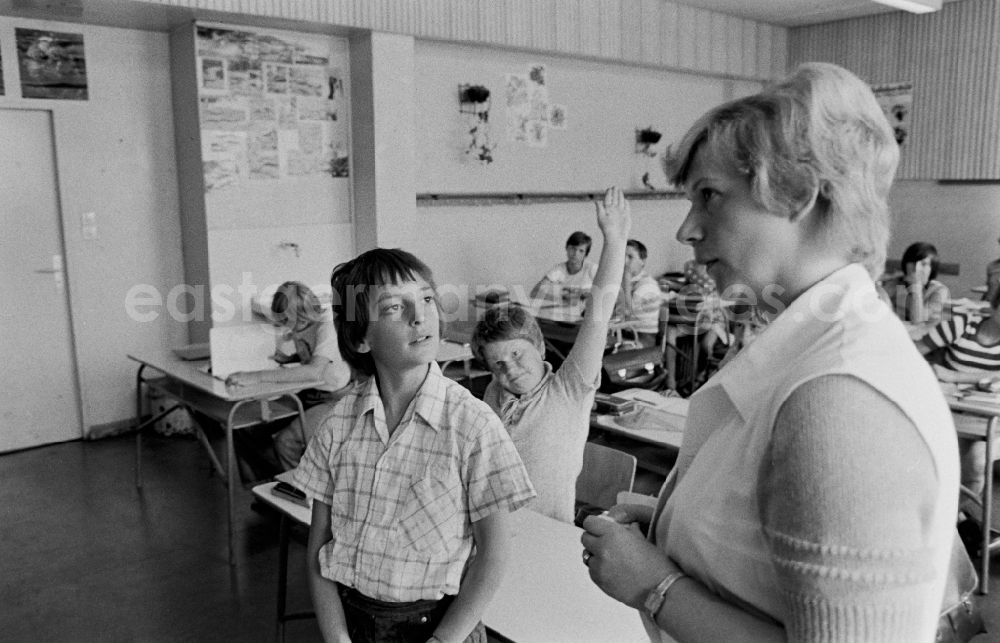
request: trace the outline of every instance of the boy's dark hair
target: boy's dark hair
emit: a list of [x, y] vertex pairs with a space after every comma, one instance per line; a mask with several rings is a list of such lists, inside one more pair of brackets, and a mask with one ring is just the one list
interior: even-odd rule
[[400, 249], [375, 248], [364, 253], [352, 260], [338, 265], [333, 271], [331, 278], [333, 316], [341, 354], [352, 368], [368, 376], [375, 375], [375, 363], [370, 353], [359, 352], [357, 348], [366, 335], [370, 318], [370, 299], [374, 288], [387, 285], [396, 285], [405, 281], [414, 281], [419, 277], [426, 281], [435, 291], [436, 301], [436, 288], [430, 268], [412, 254]]
[[544, 358], [545, 348], [543, 336], [535, 318], [529, 312], [519, 305], [515, 304], [501, 304], [488, 309], [475, 327], [471, 340], [471, 348], [474, 355], [485, 363], [483, 349], [488, 343], [517, 339], [524, 339], [534, 344]]
[[637, 240], [633, 239], [629, 239], [626, 244], [627, 247], [631, 247], [635, 249], [639, 256], [641, 260], [645, 261], [647, 259], [648, 253], [646, 246], [641, 242]]
[[589, 256], [592, 244], [592, 237], [581, 231], [574, 231], [567, 240], [566, 246], [586, 246], [586, 255]]
[[908, 264], [912, 263], [916, 263], [928, 257], [931, 257], [931, 267], [929, 279], [933, 280], [937, 277], [940, 261], [936, 247], [932, 244], [924, 242], [916, 242], [907, 247], [902, 256], [900, 269], [906, 274]]

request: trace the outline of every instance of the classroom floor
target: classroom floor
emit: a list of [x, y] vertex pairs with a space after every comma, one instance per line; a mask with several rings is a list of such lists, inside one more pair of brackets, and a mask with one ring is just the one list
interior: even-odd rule
[[[199, 444], [191, 437], [149, 435], [144, 448], [144, 489], [140, 492], [134, 487], [134, 437], [127, 435], [96, 441], [79, 441], [0, 455], [0, 541], [4, 549], [0, 562], [0, 638], [10, 642], [169, 641], [273, 641], [275, 634], [275, 599], [278, 545], [276, 516], [252, 508], [252, 493], [238, 489], [236, 512], [236, 567], [227, 565], [225, 506], [225, 488], [213, 475]], [[996, 556], [991, 572], [992, 594], [979, 598], [992, 634], [976, 637], [976, 642], [995, 640], [1000, 631], [1000, 556]], [[302, 568], [302, 546], [291, 547], [289, 610], [309, 609], [309, 600]], [[322, 641], [314, 620], [289, 622], [286, 629], [288, 642]]]

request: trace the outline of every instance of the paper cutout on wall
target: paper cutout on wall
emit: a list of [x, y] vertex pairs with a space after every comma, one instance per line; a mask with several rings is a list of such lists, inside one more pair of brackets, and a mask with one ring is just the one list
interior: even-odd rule
[[507, 140], [524, 143], [531, 147], [543, 147], [547, 145], [550, 113], [548, 91], [545, 81], [545, 69], [542, 64], [530, 65], [528, 74], [505, 74], [505, 83]]
[[885, 115], [894, 131], [897, 144], [903, 146], [909, 135], [913, 97], [913, 82], [900, 82], [872, 86], [872, 90]]
[[88, 89], [83, 38], [82, 34], [15, 28], [15, 36], [18, 55], [22, 98], [88, 100]]
[[550, 127], [554, 130], [567, 130], [567, 109], [565, 105], [557, 104], [550, 104], [549, 121]]
[[346, 150], [346, 124], [338, 120], [338, 104], [346, 98], [339, 70], [329, 68], [330, 44], [322, 39], [262, 34], [199, 25], [197, 29], [198, 81], [206, 190], [235, 189], [243, 181], [258, 181], [323, 174], [336, 177], [348, 177], [347, 155], [337, 156], [336, 150]]

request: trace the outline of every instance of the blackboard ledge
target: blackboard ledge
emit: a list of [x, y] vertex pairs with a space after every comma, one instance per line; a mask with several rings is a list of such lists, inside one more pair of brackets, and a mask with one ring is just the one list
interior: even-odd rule
[[[604, 194], [603, 190], [571, 192], [507, 192], [485, 193], [419, 193], [416, 197], [417, 207], [456, 206], [526, 205], [544, 203], [594, 201]], [[686, 198], [684, 192], [677, 190], [637, 190], [625, 192], [626, 198], [633, 201], [642, 200], [665, 200]]]

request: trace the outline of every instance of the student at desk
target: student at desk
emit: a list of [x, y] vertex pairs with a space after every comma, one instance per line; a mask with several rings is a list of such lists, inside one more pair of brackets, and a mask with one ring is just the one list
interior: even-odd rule
[[917, 323], [939, 323], [942, 319], [945, 306], [949, 298], [949, 290], [945, 285], [936, 279], [940, 262], [937, 250], [934, 245], [924, 242], [916, 242], [907, 247], [901, 259], [902, 275], [897, 279], [890, 281], [883, 286], [892, 306], [901, 320]]
[[438, 298], [430, 269], [407, 251], [376, 248], [334, 269], [332, 279], [335, 320], [341, 352], [356, 370], [370, 377], [340, 400], [318, 429], [291, 480], [314, 501], [306, 555], [312, 602], [326, 641], [430, 643], [486, 643], [482, 615], [501, 579], [511, 547], [510, 514], [535, 496], [523, 464], [502, 425], [490, 409], [462, 386], [443, 376], [435, 361], [441, 324]]
[[[940, 351], [940, 359], [933, 366], [939, 380], [946, 382], [965, 383], [976, 383], [984, 379], [993, 379], [1000, 376], [1000, 290], [991, 301], [991, 314], [985, 318], [974, 314], [958, 314], [932, 328], [918, 343], [919, 350], [926, 355]], [[961, 484], [978, 495], [982, 493], [987, 467], [985, 459], [986, 445], [985, 441], [959, 438], [959, 447], [961, 466]], [[956, 427], [965, 423], [973, 425], [984, 424], [985, 419], [963, 414], [954, 414]], [[974, 512], [975, 505], [963, 497], [962, 511], [970, 517]]]
[[323, 309], [318, 298], [304, 283], [289, 280], [278, 287], [271, 302], [271, 310], [275, 324], [285, 329], [285, 340], [294, 344], [294, 353], [288, 354], [276, 350], [274, 360], [280, 364], [298, 363], [297, 367], [233, 373], [226, 379], [227, 386], [250, 386], [264, 382], [305, 382], [322, 380], [324, 384], [313, 389], [306, 389], [298, 394], [305, 410], [305, 427], [301, 427], [299, 422], [293, 422], [274, 435], [274, 449], [283, 471], [296, 465], [320, 421], [331, 410], [334, 403], [345, 395], [351, 387], [352, 371], [340, 353], [331, 312]]
[[574, 231], [567, 240], [565, 248], [567, 261], [554, 265], [533, 288], [530, 294], [532, 299], [541, 298], [561, 300], [575, 296], [585, 296], [590, 290], [596, 274], [597, 266], [586, 259], [589, 255], [592, 243], [591, 237], [582, 231]]
[[622, 279], [622, 284], [615, 306], [614, 315], [630, 325], [631, 330], [635, 331], [638, 342], [645, 346], [652, 346], [656, 344], [659, 327], [662, 296], [658, 283], [645, 270], [645, 264], [648, 254], [646, 245], [634, 239], [629, 239], [626, 245], [625, 266]]
[[543, 359], [545, 350], [541, 332], [533, 316], [520, 306], [499, 306], [489, 309], [477, 324], [471, 342], [473, 353], [486, 364], [493, 376], [482, 398], [501, 418], [525, 464], [538, 496], [530, 508], [563, 522], [573, 522], [575, 505], [575, 483], [582, 466], [584, 447], [589, 431], [590, 412], [599, 382], [609, 322], [622, 277], [626, 243], [631, 222], [629, 205], [620, 189], [612, 188], [596, 203], [598, 223], [605, 237], [588, 311], [581, 324], [575, 343], [557, 372]]

